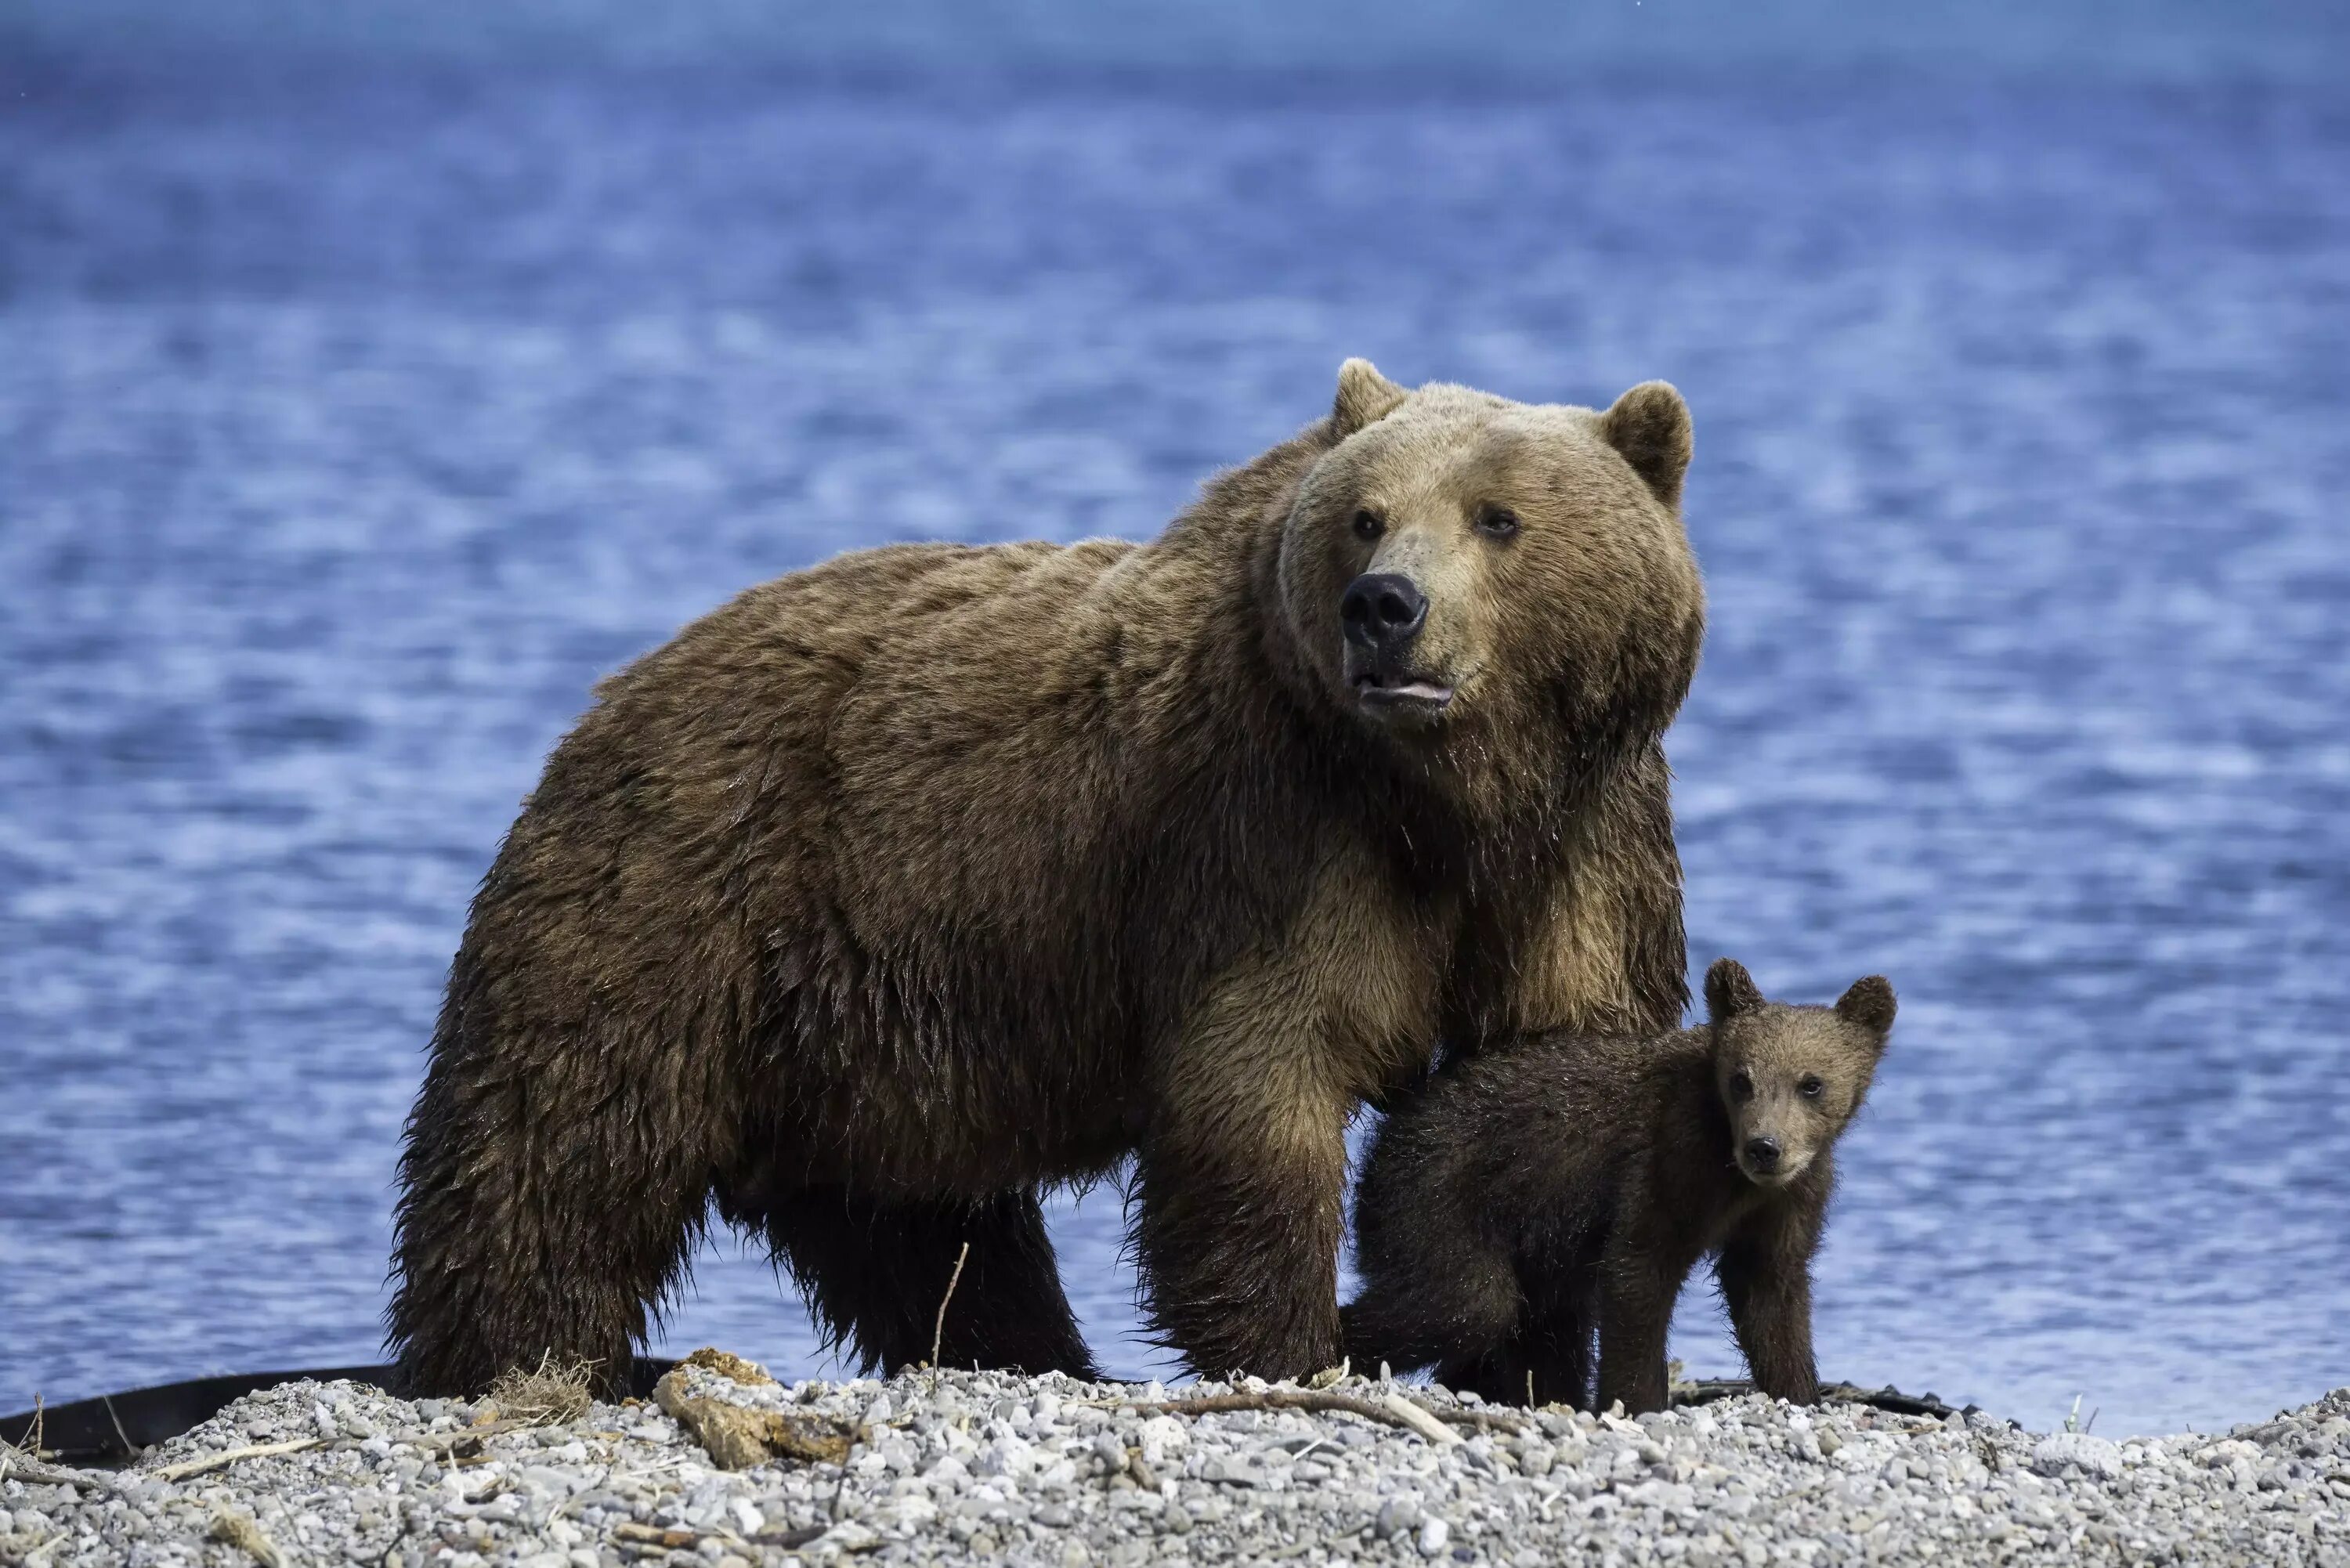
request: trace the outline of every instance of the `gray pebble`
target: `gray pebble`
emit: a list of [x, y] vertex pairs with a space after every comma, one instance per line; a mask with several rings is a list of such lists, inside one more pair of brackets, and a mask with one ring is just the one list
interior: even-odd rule
[[2075, 1466], [2085, 1473], [2108, 1479], [2122, 1473], [2121, 1448], [2108, 1439], [2077, 1432], [2057, 1432], [2042, 1438], [2033, 1451], [2033, 1464], [2044, 1475], [2060, 1475], [2067, 1465]]
[[1376, 1519], [1376, 1532], [1382, 1539], [1390, 1538], [1416, 1528], [1421, 1521], [1421, 1507], [1416, 1500], [1406, 1498], [1393, 1498], [1381, 1504]]

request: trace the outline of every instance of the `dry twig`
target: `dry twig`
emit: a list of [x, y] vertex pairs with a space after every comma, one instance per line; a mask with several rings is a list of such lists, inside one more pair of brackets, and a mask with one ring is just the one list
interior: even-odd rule
[[929, 1366], [935, 1368], [938, 1365], [942, 1343], [943, 1324], [948, 1307], [958, 1283], [970, 1250], [970, 1244], [967, 1240], [962, 1242], [935, 1317], [933, 1342]]
[[[1153, 1414], [1198, 1416], [1237, 1411], [1293, 1409], [1304, 1411], [1346, 1413], [1415, 1433], [1439, 1445], [1459, 1445], [1463, 1439], [1425, 1407], [1392, 1393], [1372, 1399], [1332, 1391], [1271, 1387], [1263, 1392], [1201, 1396], [1150, 1404], [1136, 1404], [1133, 1407]], [[1478, 1417], [1480, 1424], [1491, 1417]]]
[[305, 1452], [327, 1446], [329, 1438], [309, 1438], [240, 1448], [161, 1468], [147, 1474], [149, 1479], [159, 1481], [172, 1482], [226, 1467], [244, 1459]]
[[101, 1400], [125, 1456], [134, 1458], [140, 1452], [139, 1446], [132, 1443], [124, 1430], [109, 1397], [101, 1396]]
[[53, 1465], [4, 1443], [0, 1443], [0, 1480], [14, 1480], [36, 1485], [67, 1485], [91, 1490], [109, 1490], [110, 1482], [104, 1474], [80, 1471]]

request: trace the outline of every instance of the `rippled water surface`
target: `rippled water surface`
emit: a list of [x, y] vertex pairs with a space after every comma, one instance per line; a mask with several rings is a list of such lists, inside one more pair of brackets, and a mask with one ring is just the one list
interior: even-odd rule
[[[0, 125], [0, 1408], [217, 1369], [370, 1358], [377, 1347], [395, 1145], [467, 898], [538, 765], [598, 677], [750, 581], [883, 540], [1149, 534], [1209, 469], [1246, 457], [1319, 412], [1343, 355], [1526, 398], [1598, 401], [1650, 375], [1685, 389], [1700, 428], [1688, 512], [1715, 605], [1704, 670], [1674, 736], [1693, 961], [1734, 951], [1774, 991], [1822, 1000], [1871, 969], [1896, 978], [1903, 1016], [1819, 1272], [1825, 1367], [2054, 1422], [2080, 1393], [2103, 1433], [2230, 1422], [2350, 1383], [2350, 119], [2321, 92], [1889, 78], [1584, 83], [1555, 92], [1134, 76], [942, 88], [760, 71], [336, 67], [262, 77], [18, 66]], [[719, 1342], [801, 1373], [821, 1366], [801, 1313], [758, 1258], [723, 1241], [705, 1254], [665, 1343]], [[1066, 1272], [1105, 1360], [1142, 1369], [1115, 1192], [1061, 1210]], [[1731, 1366], [1707, 1300], [1691, 1299], [1677, 1349], [1702, 1371]]]

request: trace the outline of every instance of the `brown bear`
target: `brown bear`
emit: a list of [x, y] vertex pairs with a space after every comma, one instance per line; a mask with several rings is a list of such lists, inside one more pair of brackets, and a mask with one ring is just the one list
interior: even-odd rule
[[1154, 542], [893, 546], [848, 555], [751, 589], [600, 685], [596, 704], [556, 748], [473, 902], [401, 1158], [390, 1340], [416, 1387], [466, 1392], [546, 1354], [598, 1361], [616, 1382], [711, 1213], [763, 1235], [827, 1332], [872, 1368], [926, 1359], [951, 1268], [969, 1243], [938, 1348], [945, 1364], [1089, 1371], [1039, 1210], [1039, 1189], [1133, 1167], [1139, 1258], [1153, 1328], [1198, 1368], [1300, 1376], [1339, 1357], [1336, 1272], [1351, 1113], [1427, 1067], [1439, 1043], [1528, 1029], [1669, 1028], [1686, 1001], [1679, 884], [1661, 737], [1692, 680], [1703, 600], [1678, 504], [1691, 438], [1681, 397], [1651, 381], [1597, 413], [1434, 384], [1409, 392], [1358, 359], [1343, 366], [1331, 415], [1222, 477]]
[[[1896, 997], [1883, 977], [1859, 980], [1830, 1009], [1767, 1003], [1742, 966], [1723, 958], [1707, 974], [1708, 1024], [1655, 1038], [1548, 1033], [1461, 1060], [1382, 1124], [1367, 1156], [1357, 1206], [1357, 1261], [1365, 1288], [1343, 1312], [1348, 1353], [1361, 1366], [1437, 1366], [1440, 1382], [1497, 1397], [1643, 1411], [1662, 1408], [1668, 1396], [1665, 1354], [1672, 1308], [1689, 1273], [1709, 1253], [1754, 1383], [1765, 1394], [1802, 1404], [1816, 1401], [1808, 1273], [1834, 1184], [1832, 1146], [1860, 1106], [1894, 1023]], [[1599, 1347], [1596, 1406], [1590, 1378], [1594, 1329]]]

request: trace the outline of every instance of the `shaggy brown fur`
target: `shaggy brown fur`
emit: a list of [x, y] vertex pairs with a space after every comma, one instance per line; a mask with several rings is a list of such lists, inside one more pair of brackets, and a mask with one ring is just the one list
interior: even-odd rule
[[[1087, 1370], [1037, 1205], [1041, 1187], [1097, 1178], [1137, 1155], [1139, 1256], [1156, 1327], [1198, 1367], [1295, 1376], [1336, 1361], [1344, 1127], [1356, 1106], [1424, 1070], [1438, 1042], [1522, 1029], [1665, 1028], [1685, 1002], [1679, 880], [1660, 737], [1687, 691], [1700, 646], [1702, 594], [1678, 514], [1688, 414], [1663, 383], [1637, 387], [1608, 411], [1523, 405], [1451, 385], [1409, 392], [1350, 360], [1331, 416], [1228, 474], [1153, 543], [892, 547], [850, 555], [752, 589], [610, 680], [550, 762], [476, 897], [403, 1156], [390, 1337], [417, 1386], [466, 1392], [549, 1354], [623, 1368], [710, 1210], [764, 1233], [829, 1332], [885, 1368], [925, 1356], [951, 1266], [971, 1244], [942, 1330], [947, 1364]], [[1367, 574], [1421, 595], [1422, 622], [1349, 640], [1348, 592]]]
[[1621, 1398], [1629, 1412], [1659, 1409], [1667, 1400], [1666, 1337], [1674, 1303], [1691, 1268], [1709, 1253], [1755, 1384], [1766, 1394], [1804, 1404], [1816, 1400], [1808, 1273], [1833, 1187], [1832, 1145], [1861, 1105], [1894, 1021], [1895, 995], [1882, 977], [1860, 980], [1830, 1009], [1766, 1003], [1742, 966], [1723, 959], [1707, 975], [1710, 1023], [1654, 1039], [1549, 1034], [1460, 1063], [1381, 1127], [1369, 1154], [1357, 1203], [1357, 1261], [1367, 1286], [1345, 1312], [1348, 1351], [1358, 1365], [1440, 1366], [1439, 1381], [1503, 1399], [1533, 1397], [1595, 1408], [1590, 1378], [1593, 1330], [1599, 1342], [1597, 1407]]

